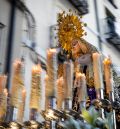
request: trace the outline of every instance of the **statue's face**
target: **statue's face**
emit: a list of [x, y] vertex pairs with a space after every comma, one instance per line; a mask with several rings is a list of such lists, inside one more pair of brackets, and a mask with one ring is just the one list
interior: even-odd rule
[[72, 45], [72, 54], [74, 55], [78, 53], [79, 53], [80, 49], [80, 41], [78, 40], [73, 40]]

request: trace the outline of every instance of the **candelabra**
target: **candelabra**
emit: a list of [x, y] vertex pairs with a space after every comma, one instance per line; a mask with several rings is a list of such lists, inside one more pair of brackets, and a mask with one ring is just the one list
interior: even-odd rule
[[116, 116], [115, 112], [116, 110], [120, 110], [120, 103], [116, 101], [114, 101], [114, 94], [112, 93], [109, 94], [109, 99], [104, 99], [100, 98], [102, 99], [97, 99], [92, 101], [92, 106], [93, 104], [96, 108], [101, 110], [102, 112], [103, 110], [102, 114], [104, 118], [108, 115], [106, 114], [110, 112], [112, 113], [111, 121], [112, 119], [113, 126], [112, 124], [112, 129], [117, 129], [116, 120]]

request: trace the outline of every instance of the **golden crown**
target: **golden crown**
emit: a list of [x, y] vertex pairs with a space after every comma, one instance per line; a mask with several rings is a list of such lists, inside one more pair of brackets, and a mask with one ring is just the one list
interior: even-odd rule
[[82, 22], [81, 23], [81, 18], [75, 11], [75, 14], [72, 13], [70, 9], [69, 12], [70, 13], [65, 13], [65, 11], [62, 11], [64, 12], [58, 14], [58, 21], [57, 19], [58, 25], [58, 40], [61, 47], [69, 53], [70, 53], [72, 48], [72, 44], [71, 44], [74, 39], [78, 39], [82, 37], [84, 35], [86, 35], [86, 33], [83, 28], [83, 27], [87, 25]]

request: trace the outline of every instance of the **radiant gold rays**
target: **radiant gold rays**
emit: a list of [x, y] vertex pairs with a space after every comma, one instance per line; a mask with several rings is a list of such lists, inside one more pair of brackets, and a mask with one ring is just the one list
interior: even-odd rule
[[63, 12], [58, 14], [58, 37], [59, 43], [63, 49], [67, 51], [69, 54], [71, 51], [72, 47], [71, 43], [74, 39], [78, 39], [84, 35], [86, 35], [86, 32], [82, 29], [84, 28], [82, 27], [87, 25], [81, 22], [81, 18], [76, 14], [74, 15], [71, 11], [70, 9], [69, 13], [66, 14], [63, 10]]

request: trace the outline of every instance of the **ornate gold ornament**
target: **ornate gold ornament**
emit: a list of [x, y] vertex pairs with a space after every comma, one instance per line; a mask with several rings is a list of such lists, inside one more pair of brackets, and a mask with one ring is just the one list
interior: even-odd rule
[[74, 39], [78, 39], [82, 37], [84, 35], [86, 35], [86, 33], [83, 28], [83, 27], [87, 25], [81, 22], [81, 17], [77, 15], [77, 13], [74, 15], [71, 11], [70, 9], [69, 12], [70, 13], [65, 13], [65, 11], [62, 11], [64, 12], [58, 14], [58, 39], [59, 43], [63, 49], [67, 51], [69, 53], [71, 53], [72, 46], [71, 43]]

